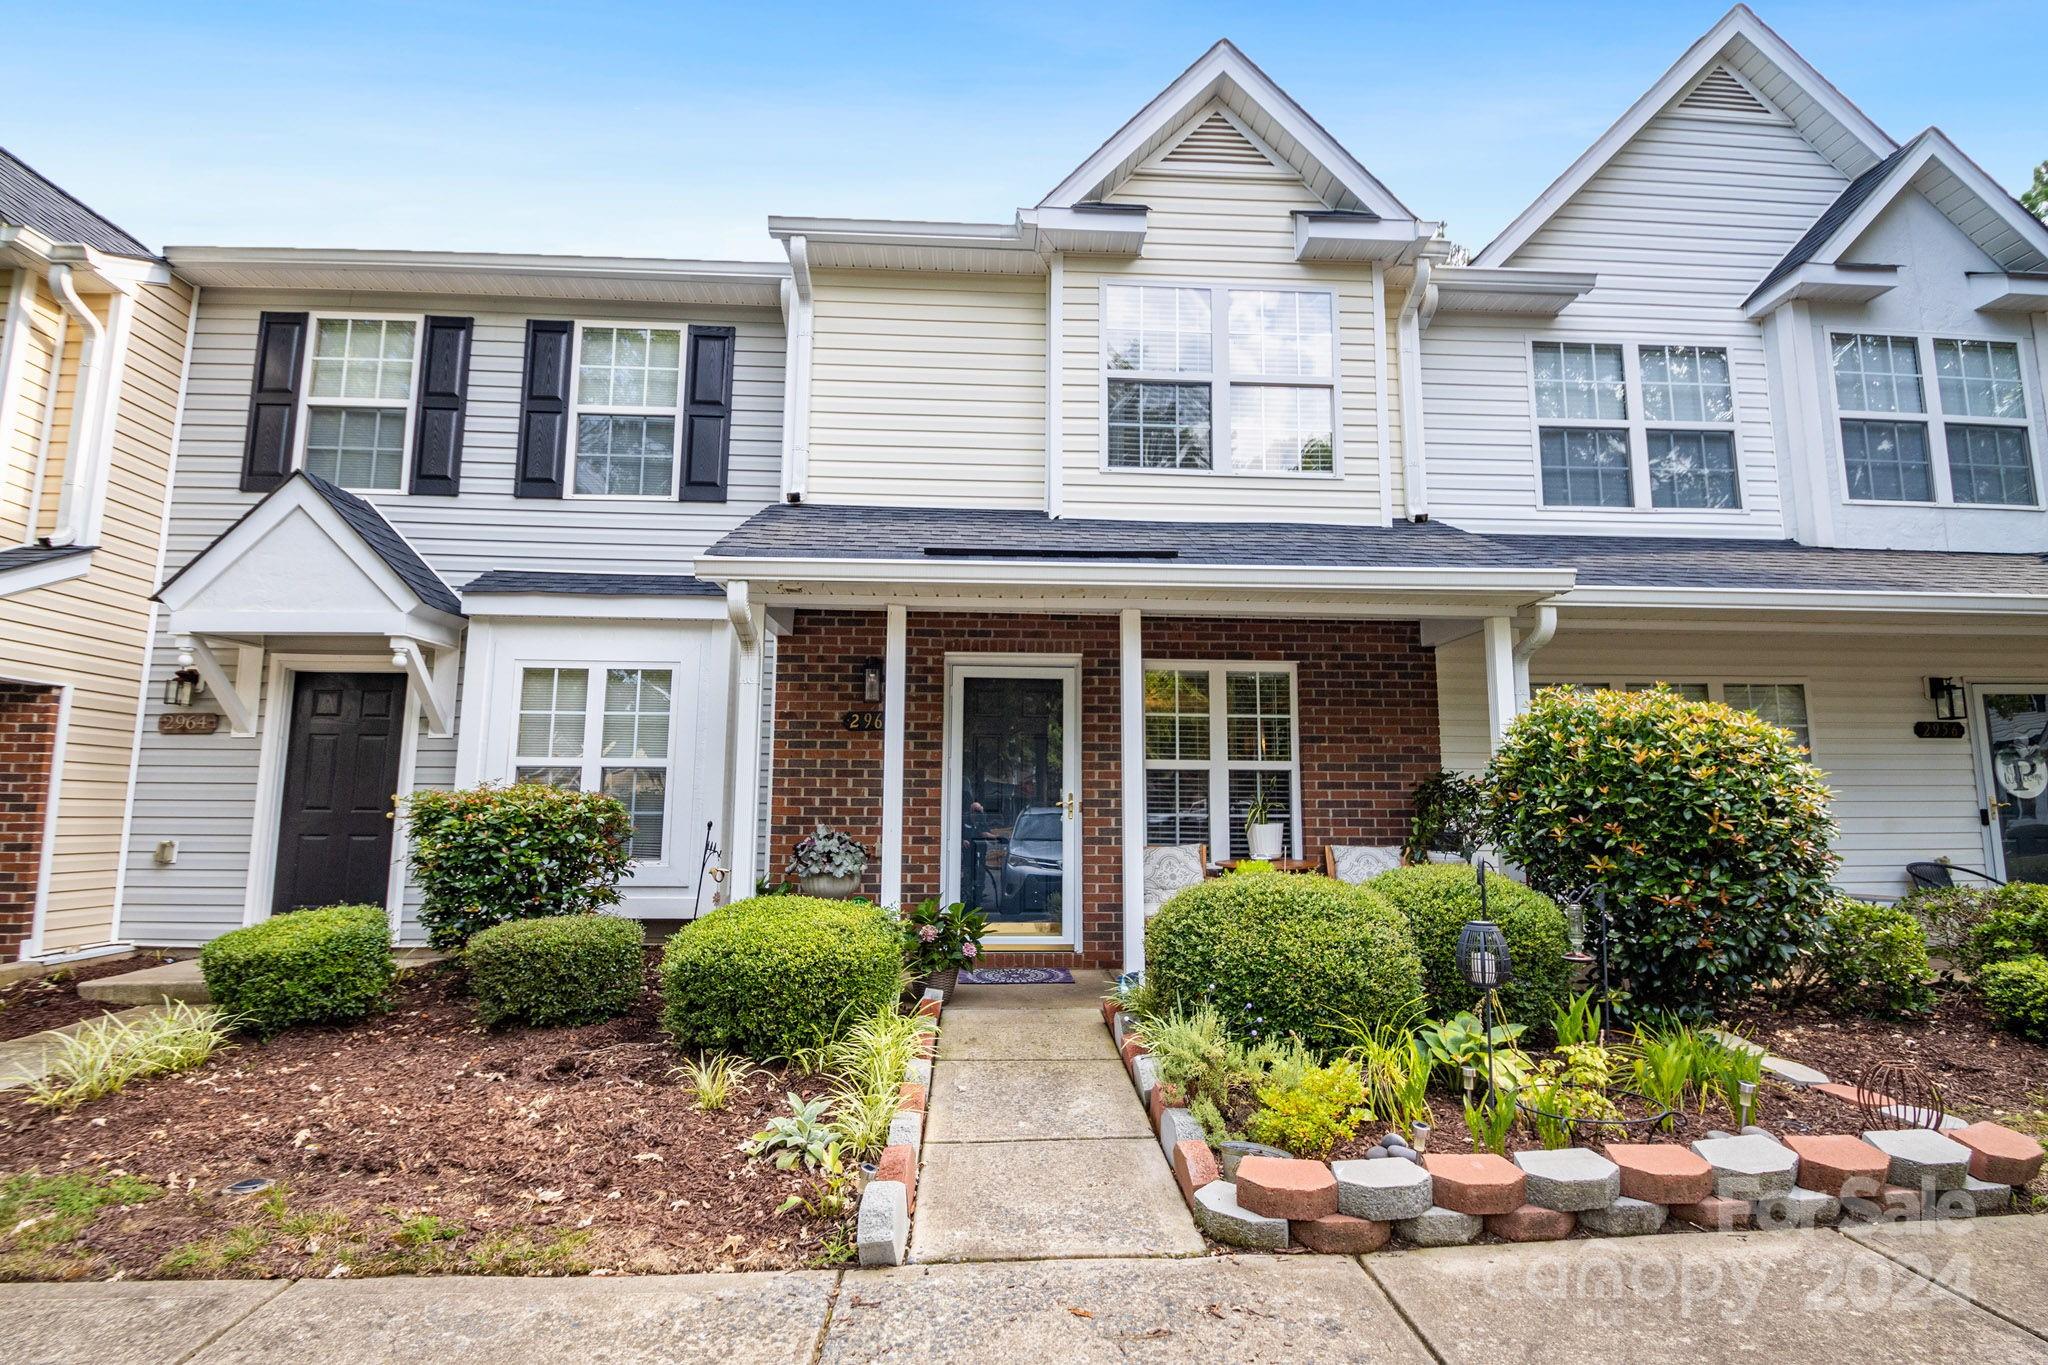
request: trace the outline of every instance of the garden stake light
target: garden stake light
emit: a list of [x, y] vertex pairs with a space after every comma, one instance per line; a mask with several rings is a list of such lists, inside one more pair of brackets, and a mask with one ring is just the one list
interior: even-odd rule
[[1754, 1122], [1756, 1083], [1747, 1081], [1738, 1082], [1739, 1099], [1738, 1104], [1738, 1128], [1746, 1128]]
[[1481, 918], [1465, 923], [1458, 942], [1457, 959], [1465, 984], [1480, 994], [1481, 1021], [1487, 1049], [1489, 1095], [1493, 1094], [1495, 1082], [1492, 1006], [1499, 990], [1511, 981], [1511, 966], [1505, 934], [1488, 918], [1487, 865], [1483, 858], [1477, 865], [1477, 887]]

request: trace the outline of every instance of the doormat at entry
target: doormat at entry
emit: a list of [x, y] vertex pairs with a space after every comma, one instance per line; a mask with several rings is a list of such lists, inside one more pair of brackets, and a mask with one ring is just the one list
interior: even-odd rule
[[1008, 985], [1053, 984], [1072, 983], [1074, 979], [1070, 970], [1063, 968], [1033, 967], [999, 967], [962, 971], [958, 979], [958, 984], [983, 986]]

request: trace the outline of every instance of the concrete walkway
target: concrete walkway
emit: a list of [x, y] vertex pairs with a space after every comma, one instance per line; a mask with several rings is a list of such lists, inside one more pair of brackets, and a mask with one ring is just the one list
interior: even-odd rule
[[1109, 981], [1102, 973], [1078, 973], [1072, 986], [962, 987], [947, 1004], [931, 1086], [910, 1252], [912, 1262], [1037, 1260], [1052, 1257], [1127, 1257], [1197, 1255], [1205, 1249], [1102, 1021], [1098, 1006]]
[[1382, 1253], [1363, 1258], [1243, 1256], [1030, 1261], [906, 1266], [892, 1270], [561, 1279], [421, 1279], [0, 1285], [0, 1314], [9, 1365], [174, 1365], [316, 1359], [336, 1365], [504, 1365], [555, 1360], [788, 1362], [1175, 1361], [1464, 1362], [1622, 1360], [1636, 1363], [1831, 1360], [2038, 1362], [2048, 1359], [2048, 1319], [2039, 1286], [2048, 1280], [2048, 1217], [2008, 1217], [1971, 1222], [1832, 1231], [1673, 1235]]

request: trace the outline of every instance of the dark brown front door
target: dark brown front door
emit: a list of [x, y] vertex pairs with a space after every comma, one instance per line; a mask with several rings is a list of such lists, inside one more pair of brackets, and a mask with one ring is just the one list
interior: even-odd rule
[[400, 674], [297, 673], [284, 778], [273, 912], [344, 903], [383, 904], [387, 896], [405, 681]]

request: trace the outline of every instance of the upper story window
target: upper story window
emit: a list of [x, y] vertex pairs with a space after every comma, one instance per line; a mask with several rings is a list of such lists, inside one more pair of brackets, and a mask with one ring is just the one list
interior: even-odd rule
[[1629, 348], [1617, 343], [1539, 341], [1532, 343], [1532, 380], [1542, 501], [1548, 507], [1628, 509], [1740, 509], [1741, 500], [1735, 448], [1733, 392], [1727, 353], [1724, 348], [1681, 345], [1648, 345]]
[[1105, 284], [1102, 295], [1106, 420], [1105, 464], [1110, 469], [1218, 470], [1218, 451], [1226, 454], [1228, 472], [1255, 474], [1330, 474], [1335, 472], [1336, 350], [1334, 298], [1328, 291], [1272, 288]]
[[[2014, 342], [1839, 333], [1830, 338], [1847, 492], [1851, 500], [1993, 506], [2038, 506], [2038, 488], [2029, 436], [2029, 417], [2019, 346]], [[1930, 360], [1936, 382], [1930, 391], [1924, 380]]]
[[674, 496], [678, 426], [681, 400], [682, 329], [584, 324], [578, 334], [572, 429], [573, 493], [585, 496], [668, 498]]
[[417, 319], [315, 316], [308, 361], [302, 463], [305, 469], [342, 487], [362, 491], [401, 491], [405, 487], [407, 442], [414, 399], [418, 328]]

